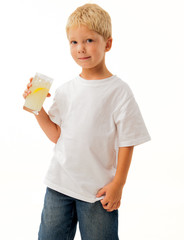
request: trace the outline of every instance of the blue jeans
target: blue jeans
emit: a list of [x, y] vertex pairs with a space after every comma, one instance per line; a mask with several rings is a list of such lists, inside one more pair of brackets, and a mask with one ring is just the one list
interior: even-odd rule
[[49, 188], [47, 188], [45, 196], [44, 204], [39, 232], [39, 240], [73, 240], [75, 235], [76, 231], [77, 222], [79, 222], [79, 228], [82, 240], [118, 240], [118, 209], [111, 212], [107, 212], [102, 206], [100, 200], [94, 203], [90, 203], [76, 199], [55, 191]]

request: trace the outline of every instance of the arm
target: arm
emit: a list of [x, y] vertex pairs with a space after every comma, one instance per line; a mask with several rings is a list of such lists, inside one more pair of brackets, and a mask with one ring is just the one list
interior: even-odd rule
[[119, 186], [123, 188], [124, 184], [125, 185], [127, 177], [131, 162], [132, 158], [133, 152], [134, 147], [132, 146], [130, 147], [121, 147], [119, 148], [118, 157], [118, 162], [117, 167], [116, 174], [113, 181], [117, 183]]
[[129, 147], [121, 147], [119, 148], [118, 157], [118, 161], [116, 173], [114, 178], [113, 181], [108, 184], [98, 191], [97, 196], [98, 197], [105, 195], [104, 199], [101, 200], [101, 201], [103, 208], [110, 212], [118, 208], [119, 208], [120, 205], [123, 188], [126, 182], [127, 177], [129, 168], [130, 167], [133, 151], [134, 146]]
[[[36, 118], [40, 126], [44, 132], [47, 136], [52, 142], [57, 143], [59, 137], [61, 132], [61, 130], [59, 126], [53, 122], [51, 120], [48, 115], [43, 108], [42, 108], [40, 112], [39, 111], [39, 115], [35, 115]], [[30, 78], [30, 82], [27, 85], [27, 89], [24, 91], [23, 96], [25, 98], [31, 93], [30, 90], [29, 90], [32, 85], [32, 82], [33, 78]], [[50, 97], [50, 93], [49, 92], [47, 96]]]
[[50, 120], [49, 116], [48, 115], [45, 111], [43, 107], [37, 116], [36, 114], [35, 116], [41, 128], [47, 136], [52, 142], [57, 143], [58, 140], [60, 136], [61, 130], [59, 126]]

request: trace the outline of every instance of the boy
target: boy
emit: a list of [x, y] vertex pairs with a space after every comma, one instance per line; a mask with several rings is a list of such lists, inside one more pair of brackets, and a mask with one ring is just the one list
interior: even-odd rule
[[[122, 192], [127, 176], [131, 161], [134, 146], [150, 140], [149, 136], [137, 104], [131, 91], [127, 84], [109, 71], [106, 66], [105, 61], [105, 54], [110, 50], [112, 45], [111, 22], [110, 15], [96, 4], [85, 4], [74, 11], [70, 16], [67, 23], [66, 30], [70, 46], [71, 54], [76, 63], [80, 65], [82, 69], [81, 74], [74, 79], [63, 84], [56, 91], [54, 101], [47, 115], [43, 108], [36, 118], [42, 129], [46, 134], [50, 140], [56, 143], [53, 157], [47, 174], [45, 180], [47, 187], [39, 233], [39, 240], [55, 240], [74, 239], [77, 223], [78, 221], [82, 240], [118, 240], [118, 209], [120, 206]], [[29, 89], [31, 82], [24, 93], [24, 98], [30, 93]]]

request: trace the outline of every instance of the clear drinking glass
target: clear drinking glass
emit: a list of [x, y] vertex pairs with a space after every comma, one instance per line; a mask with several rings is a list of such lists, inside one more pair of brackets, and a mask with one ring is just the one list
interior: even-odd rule
[[32, 85], [29, 90], [32, 92], [26, 97], [23, 109], [33, 113], [37, 115], [39, 114], [39, 112], [41, 109], [45, 99], [48, 93], [50, 88], [53, 81], [53, 79], [42, 74], [38, 73], [36, 73], [35, 76], [32, 81]]

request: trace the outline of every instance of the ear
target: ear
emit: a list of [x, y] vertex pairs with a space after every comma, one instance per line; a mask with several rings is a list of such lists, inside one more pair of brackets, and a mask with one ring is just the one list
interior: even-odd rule
[[111, 49], [112, 45], [112, 40], [113, 40], [111, 36], [110, 38], [106, 40], [106, 43], [105, 52], [107, 52]]

